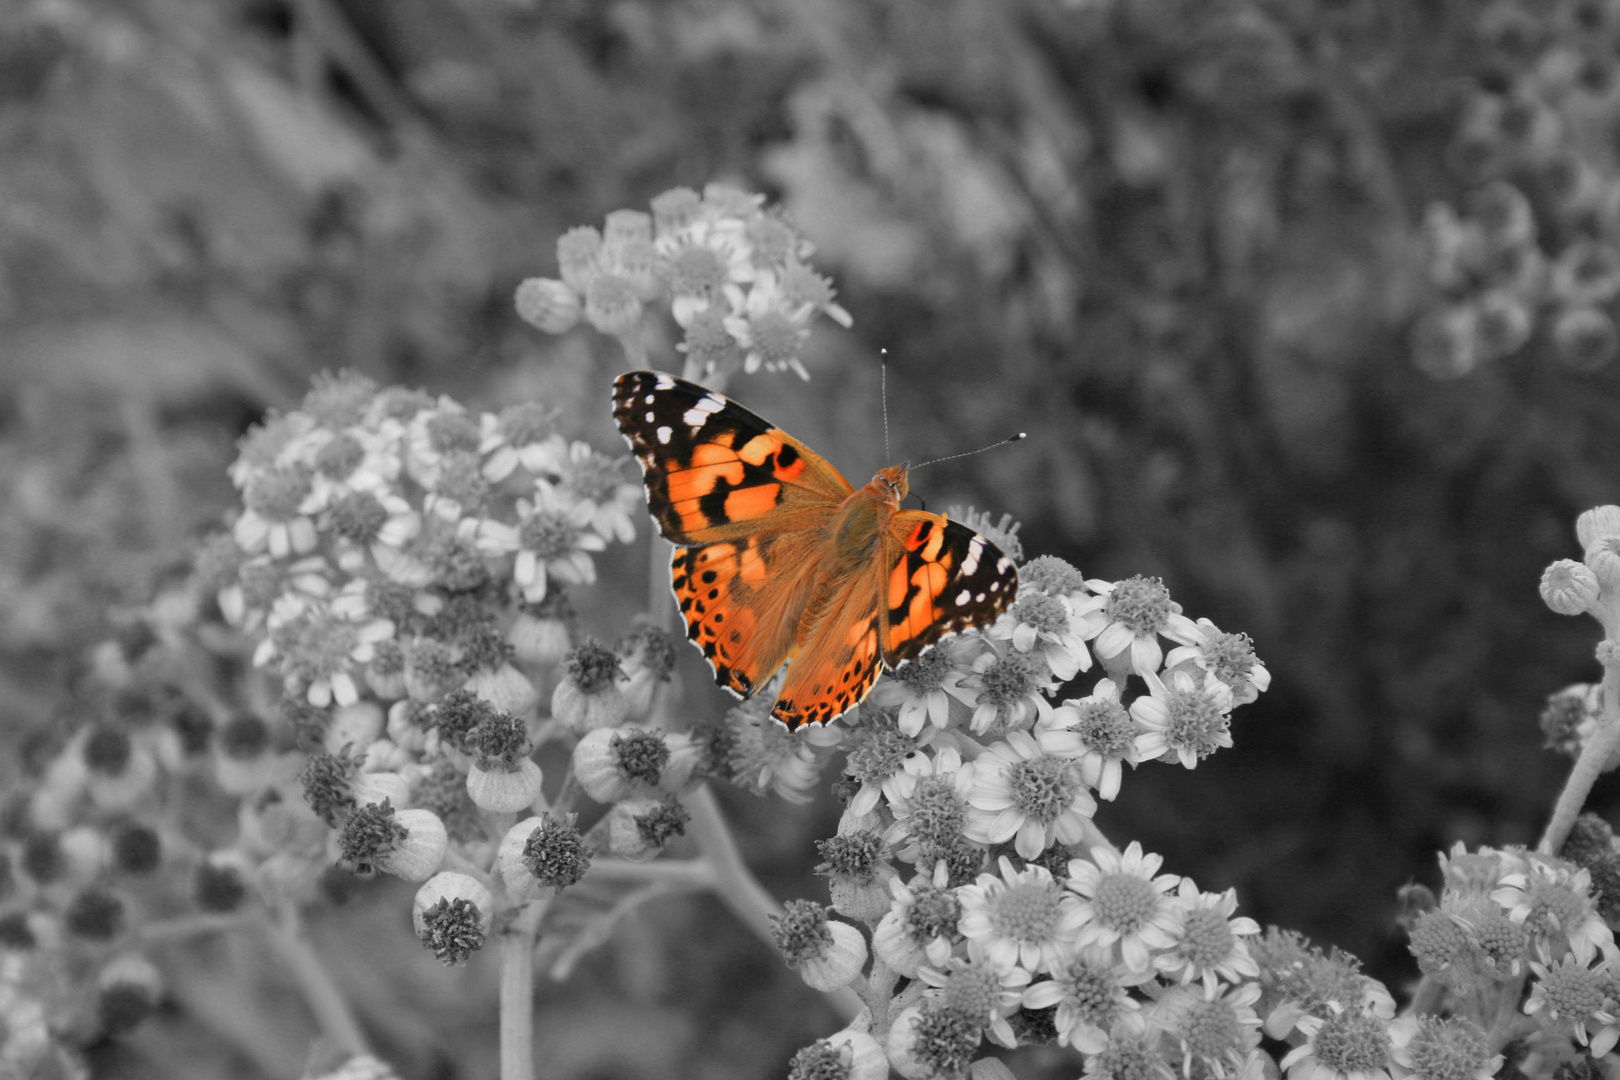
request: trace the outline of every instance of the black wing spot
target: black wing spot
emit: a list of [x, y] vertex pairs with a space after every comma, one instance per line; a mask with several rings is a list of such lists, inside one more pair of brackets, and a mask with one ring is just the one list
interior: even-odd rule
[[711, 588], [708, 593], [708, 599], [713, 600], [717, 600], [720, 594], [718, 588]]
[[799, 458], [799, 453], [793, 445], [784, 443], [775, 455], [779, 467], [788, 467], [794, 464]]
[[705, 584], [712, 584], [716, 581], [718, 576], [717, 571], [711, 569], [703, 572], [702, 579]]

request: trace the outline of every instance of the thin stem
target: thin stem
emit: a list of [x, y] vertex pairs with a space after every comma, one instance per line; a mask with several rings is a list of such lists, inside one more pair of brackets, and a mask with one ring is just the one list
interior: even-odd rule
[[[685, 797], [685, 805], [692, 814], [687, 831], [698, 844], [714, 875], [713, 891], [750, 930], [772, 949], [776, 948], [771, 932], [771, 915], [781, 915], [782, 907], [756, 879], [746, 865], [711, 790], [704, 785]], [[834, 1006], [848, 1019], [858, 1014], [862, 1006], [859, 996], [847, 987], [831, 995]]]
[[1554, 855], [1562, 847], [1594, 784], [1620, 748], [1620, 665], [1617, 661], [1615, 643], [1606, 640], [1600, 647], [1599, 655], [1606, 658], [1601, 693], [1603, 708], [1602, 720], [1582, 750], [1556, 803], [1553, 814], [1538, 845], [1538, 852]]
[[499, 1003], [500, 1057], [500, 1080], [534, 1080], [533, 1029], [534, 953], [536, 934], [547, 903], [542, 901], [529, 904], [521, 910], [501, 940], [501, 968]]
[[352, 1055], [370, 1053], [369, 1045], [349, 1004], [322, 962], [320, 956], [303, 935], [296, 909], [285, 907], [279, 910], [276, 921], [264, 920], [258, 922], [272, 947], [297, 984], [315, 1020], [326, 1037], [338, 1047]]

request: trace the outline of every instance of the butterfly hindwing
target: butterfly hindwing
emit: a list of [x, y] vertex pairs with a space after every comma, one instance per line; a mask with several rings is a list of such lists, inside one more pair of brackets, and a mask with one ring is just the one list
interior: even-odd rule
[[615, 383], [614, 417], [644, 469], [649, 508], [665, 537], [680, 545], [693, 546], [748, 536], [767, 518], [774, 528], [815, 527], [853, 490], [848, 481], [816, 453], [742, 406], [700, 386], [659, 372], [630, 372]]

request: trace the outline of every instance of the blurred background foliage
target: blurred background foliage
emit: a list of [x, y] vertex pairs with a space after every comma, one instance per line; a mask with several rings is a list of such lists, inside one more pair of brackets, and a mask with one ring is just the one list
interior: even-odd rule
[[[1613, 245], [1616, 4], [1575, 0], [880, 0], [14, 0], [0, 8], [0, 732], [9, 769], [27, 769], [71, 730], [93, 648], [188, 566], [196, 541], [234, 501], [224, 473], [238, 435], [266, 409], [294, 404], [315, 371], [347, 367], [491, 408], [532, 397], [556, 403], [569, 434], [613, 450], [607, 388], [624, 363], [605, 338], [543, 338], [514, 318], [510, 295], [521, 277], [554, 273], [556, 235], [674, 186], [720, 181], [767, 193], [816, 245], [856, 328], [819, 328], [806, 360], [814, 381], [747, 379], [730, 390], [860, 478], [884, 463], [877, 351], [887, 347], [893, 455], [921, 461], [1027, 429], [1026, 444], [923, 472], [915, 486], [934, 508], [958, 501], [1018, 516], [1027, 553], [1064, 555], [1091, 577], [1161, 576], [1190, 615], [1251, 634], [1275, 681], [1235, 726], [1237, 745], [1194, 771], [1143, 769], [1099, 821], [1120, 842], [1136, 837], [1206, 889], [1237, 886], [1246, 913], [1353, 951], [1395, 989], [1416, 972], [1392, 923], [1400, 884], [1434, 878], [1433, 851], [1452, 842], [1533, 842], [1567, 762], [1541, 750], [1536, 717], [1545, 694], [1592, 674], [1593, 627], [1549, 614], [1535, 592], [1544, 565], [1574, 553], [1574, 514], [1616, 497], [1618, 376], [1602, 331], [1575, 351], [1531, 301], [1507, 346], [1484, 341], [1489, 267], [1462, 282], [1435, 270], [1434, 205], [1467, 211], [1470, 190], [1491, 179], [1518, 185], [1541, 228], [1514, 250], [1553, 261], [1572, 235]], [[677, 900], [630, 921], [612, 947], [541, 993], [540, 1054], [558, 1076], [775, 1076], [794, 1048], [836, 1027], [834, 1014], [710, 900]], [[493, 1067], [493, 967], [443, 970], [403, 939], [406, 892], [374, 883], [313, 929], [382, 1049], [411, 1078], [484, 1075]], [[251, 941], [170, 960], [171, 999], [160, 1021], [97, 1053], [106, 1075], [297, 1075], [312, 1028]], [[728, 793], [727, 807], [766, 883], [779, 897], [824, 896], [810, 840], [832, 832], [831, 797], [806, 810]], [[646, 593], [639, 556], [575, 597], [585, 628], [611, 638]], [[1545, 175], [1557, 163], [1599, 186], [1572, 216]], [[696, 655], [681, 660], [691, 707], [711, 707]], [[1530, 111], [1480, 127], [1494, 100]]]

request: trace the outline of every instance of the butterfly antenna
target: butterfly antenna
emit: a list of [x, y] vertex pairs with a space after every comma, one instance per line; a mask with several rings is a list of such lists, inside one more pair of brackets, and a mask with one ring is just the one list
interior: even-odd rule
[[944, 462], [974, 455], [1004, 445], [1017, 442], [1026, 438], [1027, 433], [1020, 432], [1006, 438], [971, 451], [963, 452], [934, 459], [910, 466], [909, 472], [913, 472], [925, 466]]
[[889, 426], [887, 410], [886, 385], [887, 369], [887, 347], [880, 349], [880, 397], [882, 408], [885, 442], [885, 461], [893, 461], [889, 443]]

